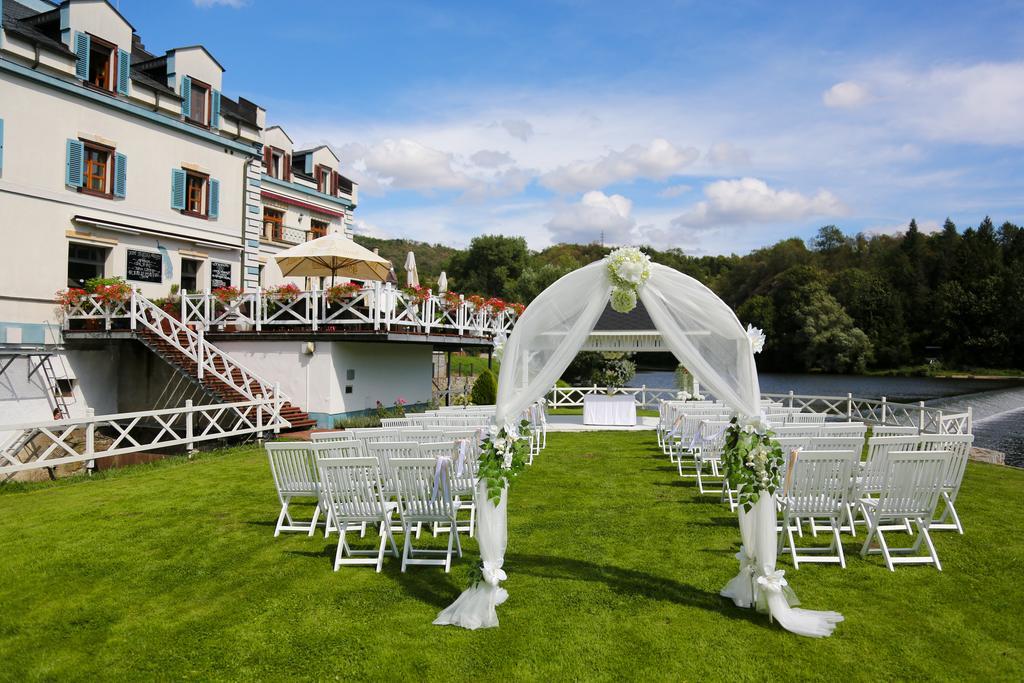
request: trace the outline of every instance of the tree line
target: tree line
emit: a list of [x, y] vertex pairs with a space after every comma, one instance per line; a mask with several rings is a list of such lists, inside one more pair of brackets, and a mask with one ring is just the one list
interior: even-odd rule
[[[924, 234], [913, 219], [903, 234], [848, 235], [835, 225], [823, 226], [809, 243], [794, 237], [745, 255], [691, 256], [678, 249], [659, 250], [643, 247], [653, 260], [681, 271], [706, 284], [736, 311], [741, 322], [763, 328], [768, 340], [757, 364], [765, 370], [792, 371], [857, 372], [939, 362], [945, 367], [1024, 368], [1024, 230], [1008, 221], [997, 227], [987, 216], [978, 226], [961, 231], [948, 218], [940, 231]], [[528, 303], [562, 275], [605, 256], [611, 249], [597, 244], [559, 244], [537, 252], [529, 250], [523, 238], [489, 235], [474, 238], [466, 250], [401, 242], [418, 253], [426, 246], [434, 266], [431, 277], [446, 269], [451, 289]], [[392, 255], [383, 247], [381, 253], [401, 263], [405, 253]]]

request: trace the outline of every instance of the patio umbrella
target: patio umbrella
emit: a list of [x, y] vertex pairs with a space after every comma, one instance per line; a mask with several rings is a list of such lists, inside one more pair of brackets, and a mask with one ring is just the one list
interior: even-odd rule
[[391, 267], [390, 261], [367, 249], [340, 233], [332, 233], [292, 247], [274, 256], [283, 276], [332, 277], [332, 283], [336, 276], [340, 276], [362, 280], [386, 281]]
[[437, 282], [437, 289], [439, 294], [442, 294], [446, 292], [448, 288], [448, 284], [446, 272], [442, 271], [439, 276]]
[[411, 288], [419, 287], [419, 278], [414, 253], [409, 251], [406, 258], [405, 264], [405, 268], [407, 275], [407, 286]]

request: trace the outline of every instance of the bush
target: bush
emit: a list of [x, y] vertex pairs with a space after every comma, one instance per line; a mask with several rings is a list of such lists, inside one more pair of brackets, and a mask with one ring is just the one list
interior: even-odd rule
[[474, 382], [471, 392], [472, 403], [476, 405], [491, 405], [496, 403], [497, 393], [497, 382], [493, 373], [488, 369], [484, 369]]
[[375, 415], [364, 415], [339, 419], [334, 422], [335, 429], [370, 428], [381, 427], [381, 421], [379, 417]]

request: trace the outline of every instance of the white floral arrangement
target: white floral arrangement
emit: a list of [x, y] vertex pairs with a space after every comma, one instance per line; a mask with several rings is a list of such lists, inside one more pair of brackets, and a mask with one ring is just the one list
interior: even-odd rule
[[746, 332], [749, 341], [754, 354], [760, 353], [763, 349], [766, 340], [766, 336], [762, 329], [753, 326], [748, 324]]
[[524, 468], [528, 459], [529, 443], [529, 429], [529, 421], [523, 420], [518, 427], [508, 422], [503, 427], [491, 426], [481, 445], [478, 475], [480, 480], [486, 484], [488, 498], [497, 505], [502, 491]]
[[623, 247], [614, 251], [606, 257], [609, 276], [613, 286], [611, 297], [612, 309], [620, 313], [628, 313], [636, 307], [638, 299], [638, 289], [650, 278], [650, 257], [637, 248], [631, 247]]
[[730, 487], [737, 492], [739, 504], [748, 512], [764, 492], [772, 496], [781, 486], [784, 464], [784, 458], [781, 447], [764, 419], [760, 416], [734, 418], [727, 429], [722, 458], [726, 478]]

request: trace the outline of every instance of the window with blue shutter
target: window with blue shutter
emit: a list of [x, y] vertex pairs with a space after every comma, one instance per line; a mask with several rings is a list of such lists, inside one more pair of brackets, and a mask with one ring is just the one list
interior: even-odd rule
[[209, 196], [208, 217], [212, 219], [218, 218], [219, 212], [219, 180], [210, 177], [209, 182]]
[[307, 175], [312, 175], [313, 171], [313, 158], [312, 153], [308, 153], [305, 157], [305, 164], [304, 168]]
[[75, 70], [76, 76], [80, 79], [87, 80], [89, 76], [89, 65], [91, 46], [91, 39], [88, 34], [80, 32], [76, 32], [75, 37], [75, 51], [77, 58]]
[[4, 140], [4, 124], [3, 119], [0, 119], [0, 173], [3, 169], [3, 162]]
[[211, 93], [210, 123], [210, 127], [214, 129], [219, 129], [220, 125], [221, 99], [221, 95], [220, 91], [214, 89]]
[[114, 158], [114, 174], [113, 193], [115, 197], [124, 198], [126, 195], [126, 170], [127, 160], [125, 155], [120, 153], [115, 153]]
[[83, 183], [84, 143], [78, 140], [72, 139], [68, 139], [66, 149], [66, 185], [73, 187], [81, 187]]
[[181, 111], [183, 116], [187, 118], [191, 116], [191, 78], [188, 76], [183, 76], [181, 80], [181, 85], [179, 94], [182, 98]]
[[181, 169], [172, 169], [171, 188], [171, 208], [177, 210], [185, 210], [186, 181], [186, 172]]
[[129, 94], [130, 74], [130, 56], [128, 52], [122, 49], [118, 49], [118, 72], [117, 89], [118, 93], [126, 96]]

